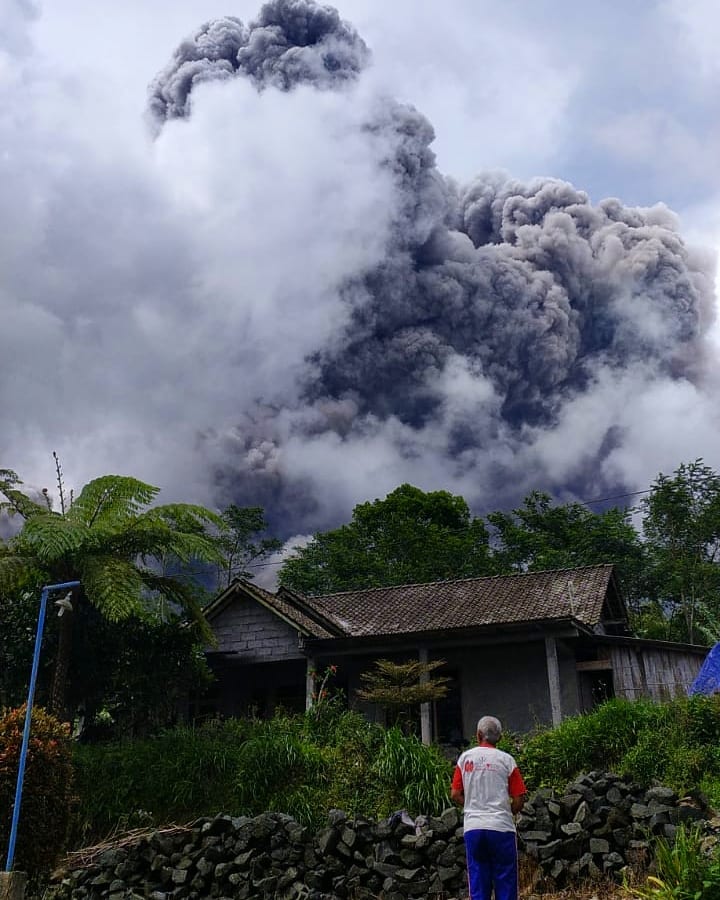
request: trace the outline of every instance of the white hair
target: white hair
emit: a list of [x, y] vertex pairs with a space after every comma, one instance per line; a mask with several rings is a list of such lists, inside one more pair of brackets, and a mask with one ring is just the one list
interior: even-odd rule
[[497, 743], [501, 736], [502, 732], [502, 726], [500, 721], [496, 717], [490, 716], [483, 716], [478, 720], [477, 727], [477, 732], [481, 732], [483, 736], [488, 742], [493, 744]]

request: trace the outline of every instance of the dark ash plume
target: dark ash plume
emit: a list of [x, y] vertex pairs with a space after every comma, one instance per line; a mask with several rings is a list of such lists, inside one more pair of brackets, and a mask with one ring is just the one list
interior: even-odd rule
[[[645, 211], [626, 208], [613, 199], [593, 206], [585, 195], [562, 181], [538, 180], [527, 185], [493, 176], [480, 178], [456, 194], [448, 189], [443, 207], [425, 202], [423, 178], [411, 180], [403, 170], [398, 176], [405, 216], [397, 221], [398, 246], [363, 281], [365, 304], [353, 310], [351, 324], [329, 350], [321, 350], [314, 359], [317, 370], [306, 387], [309, 398], [353, 396], [361, 414], [393, 415], [411, 426], [420, 427], [444, 400], [438, 377], [449, 359], [464, 358], [470, 370], [488, 378], [501, 401], [500, 416], [511, 426], [551, 424], [557, 408], [575, 392], [584, 390], [597, 367], [626, 367], [635, 362], [655, 366], [659, 375], [692, 376], [703, 314], [710, 307], [709, 285], [704, 273], [694, 270], [671, 214], [661, 208]], [[422, 159], [422, 146], [412, 157]], [[415, 134], [421, 144], [427, 136]]]
[[171, 62], [158, 76], [150, 88], [149, 106], [152, 117], [160, 124], [169, 119], [188, 115], [190, 94], [196, 84], [243, 75], [250, 79], [259, 90], [270, 85], [286, 92], [302, 82], [327, 89], [355, 79], [367, 63], [369, 56], [367, 47], [353, 28], [341, 20], [337, 10], [306, 0], [275, 0], [263, 6], [257, 19], [246, 26], [236, 17], [226, 17], [206, 23], [178, 47]]
[[[482, 175], [469, 185], [458, 186], [438, 172], [432, 150], [433, 128], [417, 110], [383, 97], [367, 103], [362, 131], [376, 151], [383, 173], [391, 175], [393, 212], [385, 248], [363, 274], [345, 278], [336, 300], [348, 310], [344, 324], [308, 357], [297, 397], [263, 396], [256, 410], [237, 410], [244, 427], [204, 438], [216, 461], [216, 483], [223, 488], [223, 499], [264, 504], [275, 527], [287, 534], [331, 524], [310, 499], [328, 473], [296, 461], [326, 436], [339, 456], [373, 438], [390, 448], [400, 473], [403, 461], [433, 455], [434, 471], [484, 472], [486, 486], [494, 477], [515, 485], [517, 472], [545, 462], [532, 443], [558, 425], [568, 407], [598, 385], [627, 384], [634, 372], [638, 383], [696, 379], [703, 357], [703, 342], [712, 303], [711, 278], [681, 240], [674, 215], [664, 206], [634, 210], [613, 199], [596, 204], [569, 183], [541, 178], [525, 184], [497, 174]], [[245, 75], [260, 90], [270, 85], [286, 91], [301, 83], [332, 89], [356, 78], [369, 57], [365, 44], [335, 10], [304, 0], [275, 0], [247, 27], [232, 17], [207, 24], [182, 45], [152, 88], [151, 109], [158, 122], [188, 114], [191, 91], [201, 81]], [[622, 429], [611, 421], [592, 447], [578, 434], [578, 457], [592, 460], [594, 490], [602, 458], [623, 442]], [[582, 490], [584, 476], [576, 470], [566, 476], [573, 490]], [[320, 507], [330, 511], [332, 503], [323, 497]], [[558, 488], [541, 482], [532, 487]]]

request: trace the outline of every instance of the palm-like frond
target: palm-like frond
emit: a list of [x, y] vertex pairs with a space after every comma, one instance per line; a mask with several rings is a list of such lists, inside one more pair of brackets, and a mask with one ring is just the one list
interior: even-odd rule
[[196, 593], [191, 586], [182, 582], [176, 578], [159, 574], [143, 568], [139, 573], [145, 585], [149, 590], [162, 594], [165, 598], [178, 607], [193, 621], [197, 624], [201, 638], [206, 645], [216, 646], [216, 639], [205, 617], [197, 598]]
[[110, 621], [119, 621], [139, 612], [142, 607], [142, 595], [144, 584], [141, 574], [132, 562], [107, 555], [87, 556], [80, 564], [80, 579], [86, 598]]
[[130, 520], [125, 528], [116, 532], [110, 541], [116, 551], [139, 556], [145, 558], [152, 556], [159, 557], [171, 555], [183, 562], [195, 559], [204, 562], [220, 562], [223, 557], [219, 543], [207, 530], [207, 524], [215, 525], [219, 517], [204, 508], [186, 504], [175, 504], [150, 509]]
[[160, 517], [176, 530], [187, 532], [206, 530], [208, 526], [214, 526], [219, 530], [223, 530], [228, 527], [222, 516], [202, 506], [191, 504], [174, 503], [154, 507], [153, 512]]
[[127, 476], [107, 475], [95, 479], [86, 484], [79, 495], [75, 498], [67, 514], [69, 519], [80, 522], [89, 527], [104, 525], [120, 522], [124, 519], [136, 515], [154, 499], [159, 492], [159, 488]]
[[73, 522], [57, 513], [45, 510], [28, 519], [21, 533], [9, 543], [11, 547], [15, 547], [22, 553], [35, 556], [42, 565], [51, 566], [60, 560], [75, 555], [82, 549], [86, 551], [92, 550], [95, 545], [94, 537], [90, 534], [84, 524]]

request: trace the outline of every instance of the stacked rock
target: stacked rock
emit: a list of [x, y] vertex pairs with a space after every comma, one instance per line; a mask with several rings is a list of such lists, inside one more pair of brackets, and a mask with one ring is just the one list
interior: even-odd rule
[[671, 789], [661, 786], [645, 788], [609, 773], [591, 772], [578, 778], [561, 793], [542, 788], [529, 800], [517, 821], [520, 850], [539, 863], [540, 870], [558, 886], [581, 879], [603, 877], [618, 878], [626, 866], [641, 866], [649, 862], [652, 837], [660, 835], [671, 841], [679, 824], [704, 818], [703, 806], [687, 798], [681, 800]]
[[147, 835], [130, 845], [106, 850], [79, 868], [72, 868], [57, 880], [50, 895], [56, 898], [125, 900], [140, 897], [155, 900], [214, 898], [275, 898], [279, 900], [331, 900], [335, 898], [373, 898], [381, 894], [387, 900], [459, 896], [465, 883], [465, 858], [461, 821], [456, 809], [447, 809], [440, 817], [421, 817], [415, 820], [401, 812], [378, 824], [331, 810], [328, 826], [315, 832], [283, 814], [267, 813], [254, 818], [222, 816], [196, 821], [191, 827]]
[[[253, 818], [223, 815], [198, 820], [190, 826], [159, 830], [93, 853], [75, 854], [76, 863], [59, 875], [45, 897], [60, 900], [176, 900], [275, 898], [279, 900], [333, 900], [337, 898], [400, 900], [467, 897], [462, 821], [457, 809], [448, 808], [439, 817], [421, 816], [414, 820], [402, 811], [377, 824], [333, 809], [326, 826], [315, 831], [286, 815], [269, 812]], [[619, 878], [624, 867], [648, 864], [653, 835], [672, 839], [679, 824], [706, 818], [702, 805], [659, 785], [644, 789], [609, 773], [591, 772], [576, 779], [562, 793], [542, 788], [531, 798], [517, 820], [520, 852], [537, 863], [537, 889], [560, 887], [577, 880]], [[720, 819], [703, 825], [710, 832], [720, 835]]]

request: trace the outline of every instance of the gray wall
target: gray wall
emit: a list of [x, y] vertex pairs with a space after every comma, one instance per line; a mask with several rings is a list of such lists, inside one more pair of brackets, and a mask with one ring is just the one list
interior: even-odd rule
[[[496, 715], [508, 730], [527, 731], [539, 722], [546, 724], [551, 721], [551, 714], [544, 642], [540, 640], [525, 643], [486, 645], [473, 649], [464, 649], [449, 651], [443, 655], [450, 667], [459, 669], [461, 678], [463, 733], [466, 740], [473, 741], [478, 718], [485, 714]], [[565, 681], [565, 660], [558, 658], [561, 669], [561, 681]], [[576, 693], [573, 662], [573, 688]]]
[[293, 659], [305, 659], [298, 647], [298, 632], [275, 614], [259, 603], [249, 598], [240, 597], [235, 599], [212, 620], [212, 627], [218, 641], [217, 651], [236, 654], [238, 662], [244, 663]]

